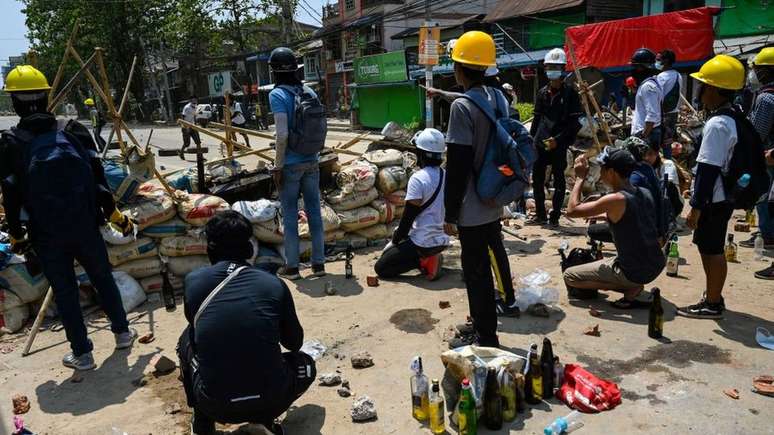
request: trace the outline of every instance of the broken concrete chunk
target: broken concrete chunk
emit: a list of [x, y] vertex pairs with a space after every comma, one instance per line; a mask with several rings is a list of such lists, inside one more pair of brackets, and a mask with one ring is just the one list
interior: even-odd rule
[[153, 368], [154, 366], [154, 374], [159, 375], [163, 375], [168, 374], [174, 371], [177, 367], [175, 362], [164, 355], [158, 354], [151, 359], [150, 363]]
[[350, 389], [348, 388], [341, 387], [339, 388], [338, 388], [337, 392], [340, 397], [346, 398], [351, 396], [352, 394]]
[[351, 416], [353, 421], [357, 422], [368, 421], [377, 418], [377, 413], [374, 401], [367, 396], [359, 396], [354, 402], [351, 409]]
[[442, 309], [447, 309], [451, 307], [451, 305], [449, 301], [439, 301], [439, 308]]
[[351, 356], [351, 363], [353, 368], [367, 368], [373, 366], [374, 364], [372, 356], [366, 351], [361, 351]]
[[544, 304], [540, 303], [529, 305], [527, 309], [527, 313], [533, 316], [546, 318], [550, 317], [550, 312], [549, 307]]
[[343, 388], [349, 389], [350, 387], [350, 382], [348, 380], [344, 379], [342, 379], [341, 386]]
[[596, 324], [596, 325], [588, 327], [584, 332], [585, 335], [600, 337], [601, 335], [598, 324]]
[[13, 411], [14, 415], [26, 414], [30, 409], [30, 403], [27, 396], [18, 394], [17, 394], [12, 397]]
[[341, 383], [341, 376], [336, 373], [327, 373], [320, 376], [319, 379], [320, 385], [327, 386], [333, 386], [337, 385]]
[[724, 394], [729, 397], [733, 399], [737, 400], [740, 398], [738, 389], [732, 388], [734, 389], [727, 389], [723, 391]]

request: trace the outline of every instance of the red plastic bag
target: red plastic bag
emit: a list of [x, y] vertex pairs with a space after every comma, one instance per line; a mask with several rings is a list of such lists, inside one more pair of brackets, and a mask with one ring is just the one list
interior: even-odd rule
[[585, 413], [597, 413], [606, 410], [612, 409], [621, 403], [621, 394], [618, 387], [615, 383], [598, 378], [578, 365], [572, 364], [565, 365], [564, 382], [556, 394], [558, 399], [562, 401], [570, 407]]

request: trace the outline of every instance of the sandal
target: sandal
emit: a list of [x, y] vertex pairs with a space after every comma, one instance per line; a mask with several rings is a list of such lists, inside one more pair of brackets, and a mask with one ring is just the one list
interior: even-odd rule
[[639, 309], [649, 308], [651, 306], [651, 302], [647, 301], [637, 300], [639, 299], [629, 300], [624, 297], [610, 303], [614, 307], [622, 310]]

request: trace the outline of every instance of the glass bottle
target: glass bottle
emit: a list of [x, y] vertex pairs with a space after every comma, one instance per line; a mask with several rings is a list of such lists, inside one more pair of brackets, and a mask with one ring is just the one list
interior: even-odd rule
[[429, 404], [428, 383], [428, 378], [423, 372], [422, 361], [421, 357], [416, 357], [415, 364], [413, 364], [415, 372], [410, 381], [411, 388], [412, 408], [412, 414], [414, 418], [420, 421], [425, 421], [428, 417]]
[[436, 378], [432, 380], [432, 385], [429, 397], [429, 423], [431, 432], [435, 434], [441, 434], [445, 432], [444, 415], [444, 402], [440, 392], [439, 382]]

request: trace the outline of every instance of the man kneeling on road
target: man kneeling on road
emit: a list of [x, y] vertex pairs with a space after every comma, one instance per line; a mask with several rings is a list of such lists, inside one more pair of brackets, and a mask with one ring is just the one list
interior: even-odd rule
[[[215, 216], [206, 226], [208, 256], [213, 265], [188, 274], [185, 283], [185, 315], [189, 325], [180, 337], [178, 349], [183, 382], [189, 406], [193, 407], [192, 434], [203, 435], [215, 434], [215, 422], [262, 424], [274, 433], [283, 433], [281, 427], [273, 421], [284, 412], [309, 388], [316, 375], [315, 360], [301, 351], [303, 331], [296, 314], [292, 296], [284, 282], [272, 275], [249, 266], [246, 260], [252, 256], [252, 226], [246, 218], [234, 211], [226, 211]], [[291, 352], [281, 353], [280, 344]]]
[[601, 180], [612, 188], [613, 192], [595, 201], [581, 204], [582, 187], [588, 171], [588, 161], [583, 155], [575, 161], [576, 182], [570, 197], [567, 216], [581, 218], [606, 214], [617, 252], [616, 257], [569, 268], [564, 272], [564, 279], [568, 289], [595, 290], [603, 289], [624, 292], [624, 297], [612, 303], [615, 308], [626, 309], [648, 306], [637, 299], [645, 284], [651, 282], [662, 272], [666, 262], [658, 240], [654, 201], [647, 189], [631, 186], [629, 178], [636, 165], [634, 157], [626, 150], [606, 148], [597, 160], [602, 165]]
[[418, 163], [421, 169], [413, 174], [408, 183], [406, 199], [406, 208], [399, 225], [392, 237], [391, 245], [386, 249], [375, 265], [375, 271], [381, 278], [393, 278], [403, 273], [419, 268], [429, 280], [434, 280], [438, 277], [442, 267], [442, 252], [447, 246], [449, 238], [444, 232], [444, 178], [445, 172], [440, 166], [443, 162], [443, 154], [446, 148], [444, 134], [434, 128], [429, 128], [416, 134], [412, 140], [418, 151]]

